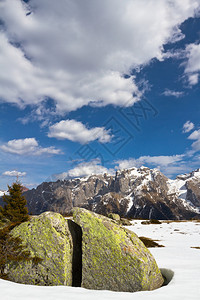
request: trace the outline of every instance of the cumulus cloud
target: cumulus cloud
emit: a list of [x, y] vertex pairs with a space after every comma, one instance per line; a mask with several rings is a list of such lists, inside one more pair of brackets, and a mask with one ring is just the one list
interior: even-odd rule
[[177, 98], [178, 98], [184, 95], [184, 92], [169, 90], [170, 89], [166, 89], [163, 93], [163, 95], [168, 96], [173, 96]]
[[190, 121], [186, 121], [183, 126], [183, 133], [187, 133], [191, 131], [194, 127], [194, 124]]
[[92, 141], [97, 140], [101, 143], [106, 143], [110, 141], [112, 137], [107, 130], [103, 127], [97, 127], [90, 129], [89, 129], [84, 125], [80, 122], [78, 122], [74, 120], [63, 120], [51, 126], [50, 126], [49, 130], [48, 137], [53, 137], [59, 139], [66, 139], [84, 144]]
[[53, 147], [42, 148], [38, 143], [35, 138], [27, 138], [23, 139], [16, 139], [8, 141], [7, 143], [0, 146], [0, 149], [7, 153], [22, 155], [29, 155], [38, 156], [44, 154], [61, 154], [61, 152], [60, 150]]
[[53, 0], [30, 0], [27, 4], [19, 0], [5, 0], [0, 2], [0, 15], [3, 25], [0, 32], [0, 63], [1, 67], [0, 78], [1, 91], [0, 98], [7, 102], [15, 103], [22, 106], [30, 104], [38, 104], [48, 97], [54, 99], [58, 113], [75, 110], [85, 105], [94, 105], [103, 106], [110, 104], [122, 106], [127, 105], [132, 105], [141, 98], [142, 92], [138, 88], [134, 77], [126, 78], [122, 74], [129, 73], [131, 68], [148, 63], [152, 58], [163, 59], [163, 44], [168, 42], [172, 43], [184, 37], [179, 27], [181, 23], [189, 17], [192, 17], [200, 2], [199, 0], [177, 0], [171, 1], [165, 0], [161, 1], [153, 0], [128, 0], [124, 1], [118, 0], [87, 0], [83, 1], [75, 0], [60, 0], [59, 4]]
[[189, 44], [186, 49], [188, 60], [185, 69], [185, 73], [187, 74], [189, 82], [190, 85], [194, 85], [198, 83], [199, 74], [200, 70], [200, 44]]
[[109, 170], [105, 167], [101, 165], [101, 161], [99, 159], [95, 159], [89, 162], [83, 162], [79, 164], [75, 167], [66, 172], [62, 172], [64, 173], [54, 175], [54, 180], [56, 180], [60, 179], [60, 180], [73, 178], [82, 177], [98, 174], [102, 174], [110, 172], [114, 171], [113, 170]]
[[192, 143], [192, 151], [195, 152], [199, 151], [200, 149], [200, 129], [198, 130], [196, 130], [192, 132], [188, 138], [188, 139], [193, 140], [194, 140], [196, 141]]
[[21, 177], [26, 176], [27, 173], [25, 172], [21, 172], [14, 170], [12, 171], [6, 171], [1, 175], [12, 177]]

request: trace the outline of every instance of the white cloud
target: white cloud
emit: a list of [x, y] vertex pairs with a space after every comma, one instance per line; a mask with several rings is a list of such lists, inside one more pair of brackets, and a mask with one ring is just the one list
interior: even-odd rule
[[170, 178], [174, 178], [175, 175], [178, 175], [191, 172], [192, 171], [197, 168], [198, 165], [194, 163], [191, 163], [188, 167], [188, 161], [183, 161], [181, 162], [180, 162], [165, 166], [161, 168], [160, 169], [161, 172], [166, 176]]
[[188, 138], [189, 139], [195, 140], [200, 138], [200, 129], [198, 130], [194, 130], [196, 131], [192, 132]]
[[59, 139], [67, 139], [76, 142], [82, 143], [82, 144], [97, 140], [101, 143], [106, 143], [110, 141], [112, 137], [107, 130], [103, 127], [97, 127], [90, 129], [89, 129], [84, 125], [80, 122], [78, 122], [74, 120], [63, 120], [51, 126], [50, 126], [49, 130], [48, 137], [53, 137]]
[[173, 163], [181, 161], [183, 159], [184, 155], [180, 154], [182, 155], [163, 156], [152, 156], [154, 157], [149, 156], [145, 156], [140, 158], [141, 160], [146, 162], [147, 163], [155, 165], [166, 166], [166, 165], [173, 164]]
[[168, 96], [173, 96], [177, 98], [178, 98], [184, 95], [184, 92], [169, 90], [170, 89], [166, 89], [163, 93], [163, 95]]
[[167, 166], [171, 164], [176, 163], [182, 160], [184, 156], [185, 155], [174, 155], [172, 156], [142, 156], [137, 159], [131, 158], [127, 160], [122, 160], [116, 161], [117, 165], [116, 168], [123, 169], [134, 167], [140, 167], [143, 165], [147, 165], [159, 167]]
[[200, 70], [200, 44], [189, 44], [186, 49], [188, 60], [185, 68], [185, 72], [188, 76], [189, 83], [190, 85], [194, 85], [198, 83], [199, 74]]
[[192, 132], [188, 138], [188, 139], [193, 140], [194, 140], [196, 141], [192, 143], [192, 151], [195, 152], [200, 151], [200, 129], [198, 130], [196, 130]]
[[38, 156], [44, 154], [61, 154], [61, 152], [60, 150], [53, 147], [42, 148], [38, 143], [35, 138], [27, 138], [23, 139], [16, 139], [8, 141], [7, 143], [0, 146], [0, 149], [8, 153], [22, 155], [31, 155]]
[[187, 133], [191, 131], [194, 127], [194, 124], [190, 121], [186, 121], [183, 126], [183, 133]]
[[186, 57], [186, 51], [182, 49], [181, 48], [177, 50], [178, 49], [174, 50], [173, 48], [169, 50], [164, 53], [163, 52], [162, 58], [165, 59], [173, 58], [176, 59], [185, 59]]
[[[199, 0], [177, 0], [171, 1], [165, 0], [161, 1], [153, 0], [128, 0], [124, 1], [118, 0], [86, 0], [82, 1], [76, 0], [59, 0], [59, 6], [55, 0], [30, 0], [28, 8], [19, 0], [5, 0], [0, 2], [0, 16], [5, 25], [0, 33], [0, 83], [1, 87], [0, 98], [7, 102], [17, 103], [22, 106], [30, 104], [38, 104], [48, 97], [54, 99], [59, 113], [75, 110], [85, 105], [102, 105], [113, 104], [121, 106], [126, 105], [131, 105], [140, 99], [143, 93], [138, 88], [133, 77], [126, 79], [121, 75], [128, 73], [130, 69], [147, 63], [153, 58], [163, 59], [163, 44], [179, 40], [184, 37], [178, 26], [189, 17], [192, 17], [200, 2]], [[27, 15], [29, 11], [33, 12]]]
[[137, 159], [132, 158], [125, 160], [114, 161], [115, 165], [114, 169], [108, 169], [101, 165], [101, 161], [98, 159], [93, 160], [89, 162], [83, 162], [77, 165], [74, 168], [60, 174], [54, 174], [50, 180], [59, 180], [82, 177], [97, 174], [102, 174], [106, 173], [114, 175], [116, 168], [117, 170], [128, 169], [134, 167], [138, 168], [144, 165], [150, 168], [157, 168], [167, 176], [171, 177], [175, 174], [179, 174], [185, 172], [191, 171], [198, 167], [199, 159], [198, 161], [194, 159], [190, 161], [190, 165], [188, 170], [188, 161], [184, 159], [187, 158], [183, 153], [182, 155], [164, 156], [142, 156]]
[[39, 126], [43, 127], [48, 126], [52, 121], [52, 120], [57, 114], [55, 111], [55, 107], [51, 106], [47, 107], [48, 106], [48, 102], [47, 100], [47, 104], [43, 103], [38, 105], [34, 108], [32, 108], [30, 114], [29, 114], [24, 117], [16, 119], [25, 125], [32, 122], [39, 121], [41, 122], [41, 125]]
[[[190, 156], [189, 153], [185, 153], [185, 154], [169, 156], [144, 156], [140, 157], [137, 159], [131, 158], [127, 160], [121, 160], [114, 162], [117, 164], [114, 169], [124, 169], [133, 167], [137, 167], [138, 168], [144, 165], [150, 168], [156, 168], [160, 170], [164, 175], [170, 178], [174, 178], [174, 175], [191, 172], [193, 170], [198, 168], [199, 166], [199, 157], [194, 155]], [[189, 163], [188, 161], [189, 158]]]
[[189, 74], [188, 76], [189, 84], [192, 85], [196, 85], [198, 82], [199, 78], [199, 74], [197, 73], [193, 74]]
[[21, 172], [14, 170], [12, 171], [6, 171], [1, 175], [12, 177], [21, 177], [26, 176], [26, 172]]
[[139, 165], [137, 161], [137, 159], [131, 158], [123, 160], [119, 160], [114, 163], [118, 164], [115, 166], [115, 169], [126, 169], [134, 167], [139, 167]]
[[93, 175], [98, 174], [102, 174], [110, 172], [113, 172], [113, 170], [109, 170], [105, 167], [100, 164], [100, 160], [99, 159], [95, 159], [89, 162], [83, 162], [79, 164], [75, 167], [66, 172], [59, 174], [53, 175], [54, 180], [58, 180], [58, 179], [62, 180], [65, 179], [81, 177]]

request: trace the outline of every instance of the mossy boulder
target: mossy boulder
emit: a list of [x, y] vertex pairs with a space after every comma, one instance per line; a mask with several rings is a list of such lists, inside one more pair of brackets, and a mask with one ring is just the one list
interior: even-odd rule
[[131, 292], [146, 290], [152, 290], [160, 287], [163, 283], [163, 279], [160, 271], [153, 257], [149, 251], [135, 234], [119, 225], [115, 222], [108, 218], [91, 212], [85, 209], [79, 208], [74, 208], [73, 211], [74, 222], [78, 224], [82, 230], [82, 287], [90, 289], [104, 289], [116, 291]]
[[15, 237], [20, 237], [22, 240], [22, 244], [30, 251], [31, 257], [41, 258], [27, 261], [11, 262], [7, 264], [7, 269], [9, 280], [20, 283], [39, 285], [46, 285], [50, 286], [55, 285], [72, 285], [72, 253], [73, 249], [72, 242], [72, 238], [68, 227], [68, 223], [60, 214], [51, 212], [45, 212], [39, 216], [31, 218], [31, 221], [25, 222], [14, 228], [10, 233]]
[[74, 208], [73, 213], [73, 220], [65, 220], [59, 213], [48, 212], [44, 213], [37, 217], [33, 217], [30, 221], [22, 223], [11, 231], [12, 236], [21, 238], [24, 249], [28, 250], [32, 259], [21, 261], [9, 261], [6, 266], [9, 280], [20, 283], [38, 285], [46, 285], [50, 286], [57, 285], [80, 286], [90, 289], [104, 289], [116, 291], [132, 292], [159, 288], [163, 282], [162, 276], [153, 257], [149, 251], [135, 234], [118, 224], [113, 220], [81, 208]]

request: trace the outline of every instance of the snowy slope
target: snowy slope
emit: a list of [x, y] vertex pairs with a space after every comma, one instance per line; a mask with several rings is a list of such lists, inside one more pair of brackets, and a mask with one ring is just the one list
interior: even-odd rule
[[2, 280], [0, 280], [0, 291], [2, 300], [67, 300], [65, 299], [74, 300], [146, 300], [200, 300], [200, 249], [195, 249], [190, 247], [200, 247], [200, 222], [164, 222], [159, 225], [142, 225], [140, 221], [133, 221], [133, 226], [128, 227], [140, 236], [145, 236], [161, 240], [158, 242], [166, 247], [162, 248], [151, 248], [150, 250], [154, 256], [160, 268], [170, 269], [174, 271], [174, 276], [171, 282], [166, 286], [153, 291], [130, 293], [103, 291], [85, 290], [87, 289], [60, 286], [56, 287], [41, 287], [18, 284]]

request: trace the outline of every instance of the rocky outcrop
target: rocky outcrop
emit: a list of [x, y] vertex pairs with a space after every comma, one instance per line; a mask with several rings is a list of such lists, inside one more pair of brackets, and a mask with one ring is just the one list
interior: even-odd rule
[[199, 207], [200, 207], [200, 178], [196, 178], [188, 180], [187, 180], [186, 184], [187, 192], [186, 199], [191, 202], [194, 206]]
[[168, 196], [171, 201], [178, 205], [179, 205], [180, 202], [184, 205], [188, 212], [191, 211], [196, 212], [196, 217], [199, 218], [200, 214], [200, 169], [198, 169], [188, 174], [179, 175], [175, 180], [169, 180], [167, 181], [168, 189]]
[[82, 208], [74, 208], [73, 213], [73, 220], [65, 220], [59, 213], [46, 212], [37, 217], [33, 217], [31, 221], [25, 222], [14, 228], [11, 232], [13, 236], [21, 238], [23, 244], [30, 252], [32, 257], [41, 258], [37, 261], [32, 260], [15, 262], [8, 262], [6, 266], [8, 274], [8, 279], [15, 282], [36, 285], [58, 285], [79, 286], [90, 289], [104, 289], [116, 291], [122, 291], [133, 292], [143, 290], [150, 290], [158, 288], [163, 284], [163, 278], [153, 257], [149, 251], [134, 233], [117, 224], [115, 221]]
[[197, 170], [189, 174], [180, 175], [174, 180], [170, 180], [166, 177], [157, 169], [151, 169], [144, 167], [139, 168], [133, 168], [119, 171], [113, 176], [107, 174], [101, 175], [93, 175], [87, 178], [83, 178], [53, 182], [43, 183], [36, 188], [25, 193], [28, 204], [29, 211], [33, 214], [39, 214], [47, 210], [50, 210], [64, 214], [69, 214], [73, 207], [82, 207], [101, 214], [106, 215], [110, 213], [116, 213], [123, 217], [153, 219], [188, 219], [200, 217], [200, 196], [199, 192], [200, 180], [200, 172]]
[[90, 289], [104, 289], [117, 291], [130, 292], [155, 289], [161, 286], [163, 282], [163, 278], [153, 257], [149, 251], [135, 234], [118, 225], [115, 221], [112, 221], [104, 216], [98, 215], [82, 208], [75, 208], [73, 211], [74, 221], [82, 228], [82, 287]]
[[72, 285], [72, 239], [68, 224], [60, 214], [56, 213], [46, 212], [37, 217], [32, 218], [31, 221], [25, 222], [16, 227], [12, 231], [12, 236], [21, 238], [24, 246], [30, 251], [32, 257], [37, 257], [41, 260], [33, 262], [34, 260], [18, 262], [10, 262], [7, 266], [7, 271], [9, 275], [9, 280], [20, 283], [38, 285]]

